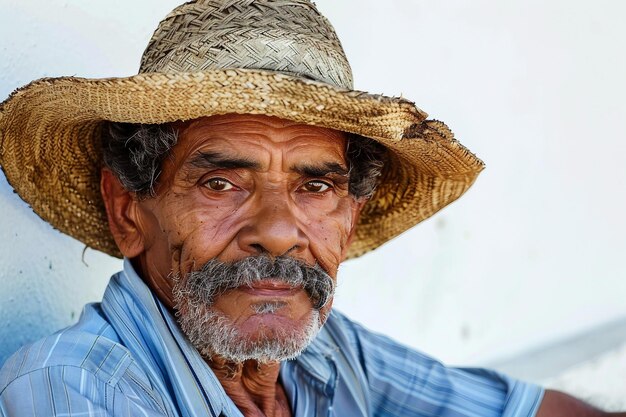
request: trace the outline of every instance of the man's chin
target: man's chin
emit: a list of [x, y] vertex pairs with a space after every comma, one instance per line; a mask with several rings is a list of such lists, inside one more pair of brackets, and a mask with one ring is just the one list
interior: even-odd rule
[[266, 313], [262, 314], [254, 314], [250, 316], [241, 323], [235, 325], [238, 331], [241, 336], [251, 340], [260, 340], [269, 338], [280, 337], [281, 335], [296, 334], [305, 330], [304, 328], [309, 325], [310, 317], [305, 320], [295, 320], [277, 313]]
[[320, 315], [317, 310], [312, 309], [308, 317], [296, 321], [278, 311], [265, 311], [258, 313], [254, 313], [242, 320], [234, 321], [222, 313], [211, 308], [206, 310], [201, 314], [179, 314], [179, 323], [192, 344], [205, 358], [219, 357], [229, 362], [240, 363], [251, 359], [261, 363], [281, 361], [292, 359], [301, 354], [316, 336], [321, 327]]

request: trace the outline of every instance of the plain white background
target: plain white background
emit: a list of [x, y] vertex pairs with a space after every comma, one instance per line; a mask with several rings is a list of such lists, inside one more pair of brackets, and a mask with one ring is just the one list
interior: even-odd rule
[[[432, 218], [374, 252], [342, 266], [336, 306], [367, 325], [450, 363], [479, 364], [515, 355], [626, 316], [626, 223], [625, 116], [626, 28], [623, 24], [626, 3], [619, 0], [573, 1], [523, 1], [318, 0], [318, 8], [333, 22], [352, 64], [357, 89], [407, 97], [433, 117], [447, 122], [459, 140], [485, 161], [488, 167], [467, 195]], [[178, 2], [161, 0], [23, 0], [19, 2], [0, 0], [0, 101], [14, 89], [38, 77], [70, 75], [85, 77], [127, 76], [136, 73], [141, 53], [157, 24]], [[0, 176], [0, 363], [18, 346], [76, 321], [84, 303], [99, 300], [110, 274], [121, 268], [121, 262], [85, 248], [81, 243], [58, 233], [35, 216]]]

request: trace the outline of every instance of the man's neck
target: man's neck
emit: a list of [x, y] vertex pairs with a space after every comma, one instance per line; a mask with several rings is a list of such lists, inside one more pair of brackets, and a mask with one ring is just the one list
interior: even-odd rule
[[280, 370], [280, 362], [261, 364], [255, 361], [247, 361], [243, 363], [236, 363], [228, 362], [220, 358], [214, 358], [207, 361], [223, 387], [225, 391], [245, 417], [286, 417], [292, 415], [286, 394], [278, 379]]

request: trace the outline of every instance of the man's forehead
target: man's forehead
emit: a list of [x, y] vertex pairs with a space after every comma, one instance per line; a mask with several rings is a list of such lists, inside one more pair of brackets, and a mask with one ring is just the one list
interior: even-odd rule
[[348, 135], [344, 132], [317, 126], [309, 125], [275, 117], [262, 115], [238, 114], [203, 117], [178, 126], [180, 151], [185, 154], [184, 159], [194, 158], [201, 153], [221, 154], [235, 156], [239, 154], [249, 154], [250, 159], [262, 158], [262, 153], [270, 152], [275, 148], [283, 151], [309, 153], [311, 158], [325, 154], [344, 159]]
[[242, 114], [232, 114], [201, 118], [173, 125], [179, 132], [178, 143], [174, 146], [169, 157], [164, 163], [162, 175], [162, 180], [180, 175], [188, 180], [200, 177], [208, 170], [225, 169], [243, 169], [262, 172], [271, 169], [308, 176], [320, 176], [335, 175], [347, 178], [349, 168], [346, 157], [348, 133], [299, 123], [270, 116]]

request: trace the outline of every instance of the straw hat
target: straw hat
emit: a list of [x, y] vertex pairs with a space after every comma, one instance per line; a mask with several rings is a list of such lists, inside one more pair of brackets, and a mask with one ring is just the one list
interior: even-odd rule
[[333, 28], [308, 0], [197, 0], [179, 6], [159, 24], [142, 58], [139, 75], [124, 78], [90, 79], [71, 77], [40, 79], [14, 92], [0, 107], [0, 164], [10, 184], [38, 215], [57, 229], [74, 237], [91, 247], [114, 256], [121, 255], [109, 231], [104, 207], [99, 190], [99, 171], [101, 166], [100, 135], [103, 120], [138, 123], [162, 123], [228, 113], [263, 114], [344, 131], [371, 138], [386, 146], [390, 154], [380, 186], [364, 208], [349, 255], [355, 257], [373, 249], [430, 216], [459, 197], [469, 188], [483, 167], [483, 163], [454, 139], [452, 134], [443, 122], [425, 120], [427, 115], [406, 99], [370, 94], [353, 90], [351, 70]]

